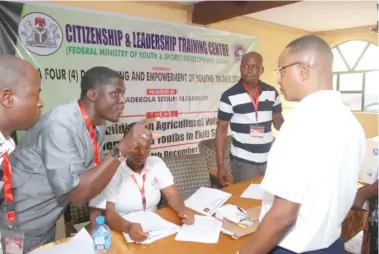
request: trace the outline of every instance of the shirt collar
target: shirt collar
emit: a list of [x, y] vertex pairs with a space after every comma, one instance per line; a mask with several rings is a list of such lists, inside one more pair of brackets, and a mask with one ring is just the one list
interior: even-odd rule
[[341, 93], [337, 91], [331, 90], [322, 90], [310, 94], [308, 95], [299, 102], [299, 104], [302, 104], [314, 101], [322, 100], [323, 101], [341, 101]]
[[[259, 89], [262, 91], [264, 88], [263, 84], [265, 83], [263, 82], [259, 79], [258, 84]], [[239, 83], [240, 87], [245, 91], [244, 87], [243, 83], [244, 84], [243, 80], [241, 79], [243, 78], [241, 78], [238, 83]]]
[[149, 164], [147, 159], [145, 163], [145, 164], [140, 174], [135, 172], [127, 165], [126, 160], [122, 162], [123, 167], [124, 171], [125, 172], [126, 172], [128, 176], [135, 175], [142, 175], [148, 172]]
[[1, 131], [0, 133], [0, 144], [2, 144], [6, 142], [7, 142], [7, 137], [6, 139], [2, 133]]
[[5, 137], [0, 131], [0, 157], [1, 159], [0, 164], [2, 161], [2, 157], [6, 151], [8, 154], [12, 153], [15, 149], [15, 144], [14, 140], [10, 137]]

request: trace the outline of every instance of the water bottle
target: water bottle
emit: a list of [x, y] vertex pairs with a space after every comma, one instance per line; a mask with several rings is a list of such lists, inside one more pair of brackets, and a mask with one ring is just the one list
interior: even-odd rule
[[93, 230], [92, 235], [93, 240], [94, 244], [95, 253], [105, 253], [110, 249], [111, 245], [110, 231], [109, 227], [105, 224], [105, 220], [104, 216], [97, 216], [96, 219], [96, 228]]

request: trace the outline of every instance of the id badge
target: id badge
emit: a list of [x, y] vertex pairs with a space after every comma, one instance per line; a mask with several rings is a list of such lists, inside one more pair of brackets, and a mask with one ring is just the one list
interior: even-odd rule
[[263, 138], [264, 136], [264, 128], [263, 126], [255, 125], [251, 125], [250, 128], [250, 136], [258, 138]]
[[5, 248], [3, 251], [4, 254], [23, 254], [24, 242], [24, 235], [22, 232], [18, 232], [12, 231], [6, 229], [2, 229], [1, 232], [2, 242], [4, 243], [3, 247]]

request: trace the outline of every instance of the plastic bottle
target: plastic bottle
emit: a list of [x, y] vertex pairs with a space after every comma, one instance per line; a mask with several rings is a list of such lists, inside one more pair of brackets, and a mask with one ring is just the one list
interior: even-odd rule
[[92, 235], [94, 246], [95, 253], [107, 253], [111, 246], [111, 242], [110, 231], [109, 227], [105, 224], [105, 220], [104, 216], [97, 216], [96, 219], [96, 228], [93, 230]]

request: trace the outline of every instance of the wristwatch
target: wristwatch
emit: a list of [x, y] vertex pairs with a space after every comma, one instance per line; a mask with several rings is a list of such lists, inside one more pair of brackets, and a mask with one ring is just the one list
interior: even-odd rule
[[125, 156], [122, 155], [120, 150], [118, 146], [115, 146], [110, 152], [111, 156], [116, 159], [120, 162], [121, 162], [125, 160]]

